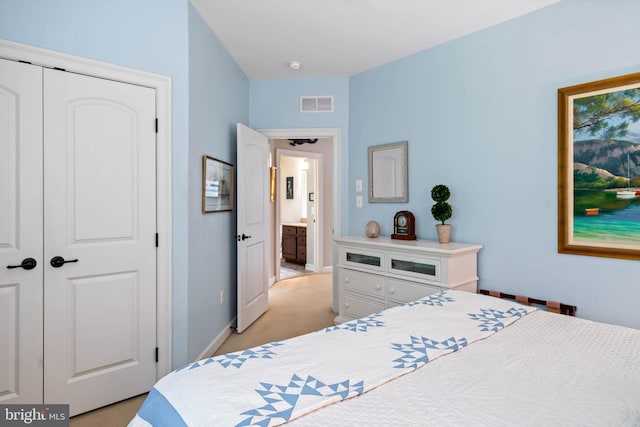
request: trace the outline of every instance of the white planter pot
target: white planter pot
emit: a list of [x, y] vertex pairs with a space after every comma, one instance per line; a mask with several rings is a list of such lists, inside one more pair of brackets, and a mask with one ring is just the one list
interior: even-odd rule
[[436, 226], [438, 237], [439, 242], [442, 243], [448, 243], [450, 242], [451, 232], [451, 225], [449, 224], [437, 224]]

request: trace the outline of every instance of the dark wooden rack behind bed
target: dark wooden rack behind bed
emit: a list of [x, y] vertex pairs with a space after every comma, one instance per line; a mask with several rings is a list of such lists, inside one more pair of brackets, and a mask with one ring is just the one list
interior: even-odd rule
[[554, 301], [550, 301], [542, 300], [525, 296], [508, 294], [499, 291], [479, 289], [479, 293], [505, 299], [511, 299], [521, 304], [529, 306], [532, 305], [536, 306], [537, 305], [546, 307], [547, 311], [571, 316], [575, 316], [577, 310], [576, 306], [561, 303]]

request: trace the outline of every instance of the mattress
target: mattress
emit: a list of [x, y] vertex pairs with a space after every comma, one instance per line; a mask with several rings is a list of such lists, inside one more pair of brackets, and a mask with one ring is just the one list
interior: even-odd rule
[[430, 426], [640, 426], [640, 330], [604, 324], [537, 310], [487, 339], [427, 364], [409, 375], [397, 379], [354, 399], [337, 403], [326, 410], [314, 412], [291, 422], [293, 426]]

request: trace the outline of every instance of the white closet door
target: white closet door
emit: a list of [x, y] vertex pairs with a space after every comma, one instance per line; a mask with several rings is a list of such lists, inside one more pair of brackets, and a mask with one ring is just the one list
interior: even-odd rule
[[[155, 350], [156, 345], [155, 150], [155, 93], [153, 89], [54, 70], [44, 69], [44, 201], [45, 215], [44, 264], [44, 308], [45, 331], [44, 402], [49, 403], [69, 403], [72, 415], [148, 391], [156, 379]], [[65, 263], [57, 267], [50, 265], [55, 257], [62, 257]]]
[[[42, 401], [43, 340], [42, 309], [42, 277], [43, 273], [42, 250], [42, 68], [31, 65], [0, 59], [0, 404], [35, 403]], [[38, 263], [33, 269], [7, 268], [22, 264], [23, 260], [30, 258]]]

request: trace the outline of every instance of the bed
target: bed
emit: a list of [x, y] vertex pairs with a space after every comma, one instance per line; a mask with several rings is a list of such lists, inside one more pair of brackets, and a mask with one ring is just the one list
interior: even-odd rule
[[200, 361], [181, 367], [158, 381], [129, 427], [168, 426], [273, 426], [286, 423], [292, 426], [355, 426], [378, 425], [423, 426], [523, 426], [555, 425], [640, 426], [640, 330], [605, 324], [552, 313], [512, 301], [466, 292], [448, 290], [359, 319], [298, 337]]

